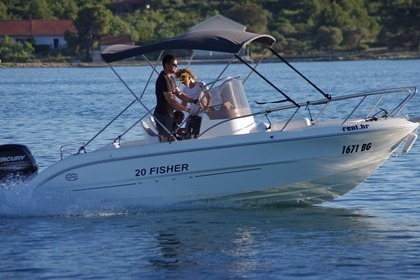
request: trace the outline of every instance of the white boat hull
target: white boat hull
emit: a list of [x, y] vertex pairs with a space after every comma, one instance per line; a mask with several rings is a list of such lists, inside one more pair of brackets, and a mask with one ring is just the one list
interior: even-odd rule
[[56, 201], [63, 200], [77, 205], [82, 200], [95, 200], [101, 203], [119, 203], [136, 206], [158, 206], [185, 202], [209, 200], [231, 201], [250, 205], [272, 203], [299, 203], [312, 204], [331, 200], [350, 191], [377, 169], [419, 124], [401, 118], [369, 122], [368, 128], [364, 129], [356, 123], [357, 129], [348, 124], [317, 125], [288, 131], [276, 131], [202, 139], [147, 145], [132, 143], [122, 144], [120, 148], [109, 146], [89, 153], [74, 155], [56, 163], [33, 178], [33, 182], [36, 186], [36, 194], [39, 198]]

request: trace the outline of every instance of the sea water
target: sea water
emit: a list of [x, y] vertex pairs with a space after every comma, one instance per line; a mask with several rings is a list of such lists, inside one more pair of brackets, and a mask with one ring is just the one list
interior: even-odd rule
[[[408, 154], [390, 158], [379, 170], [351, 192], [333, 201], [314, 207], [284, 207], [253, 209], [237, 209], [224, 205], [204, 205], [166, 209], [95, 209], [95, 205], [89, 208], [64, 210], [60, 205], [42, 205], [31, 198], [31, 187], [19, 182], [11, 182], [0, 189], [0, 279], [245, 279], [416, 279], [420, 272], [420, 145], [418, 141]], [[93, 68], [30, 68], [0, 69], [0, 144], [17, 143], [26, 145], [32, 150], [41, 171], [60, 158], [60, 147], [65, 146], [63, 154], [88, 142], [88, 151], [109, 143], [133, 124], [133, 120], [142, 116], [142, 106], [135, 101], [134, 95], [144, 95], [145, 104], [152, 107], [154, 103], [153, 82], [148, 67], [115, 67], [118, 72], [127, 77], [126, 86], [120, 82], [108, 67]], [[373, 61], [305, 62], [292, 64], [327, 94], [337, 95], [399, 86], [420, 86], [420, 60], [377, 60]], [[323, 97], [316, 90], [297, 81], [296, 75], [288, 73], [282, 64], [269, 63], [261, 65], [261, 71], [275, 79], [284, 93], [299, 101]], [[275, 101], [274, 97], [260, 91], [262, 80], [251, 79], [247, 87], [252, 93], [248, 100], [253, 108], [257, 108], [255, 101]], [[209, 82], [223, 65], [211, 64], [191, 66], [198, 79]], [[420, 94], [406, 109], [410, 116], [419, 117]], [[115, 118], [126, 106], [130, 108], [99, 137], [94, 136]], [[243, 80], [248, 74], [234, 65], [231, 75], [240, 75]], [[142, 130], [138, 129], [126, 137], [137, 138], [142, 137]], [[150, 83], [150, 87], [143, 92], [144, 83]]]

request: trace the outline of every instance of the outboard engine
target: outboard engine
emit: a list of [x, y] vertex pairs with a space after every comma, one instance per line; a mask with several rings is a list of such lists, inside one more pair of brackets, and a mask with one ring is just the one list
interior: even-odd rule
[[11, 178], [26, 178], [33, 174], [37, 172], [38, 168], [35, 159], [27, 146], [18, 144], [8, 144], [4, 145], [0, 145], [0, 182], [4, 181]]

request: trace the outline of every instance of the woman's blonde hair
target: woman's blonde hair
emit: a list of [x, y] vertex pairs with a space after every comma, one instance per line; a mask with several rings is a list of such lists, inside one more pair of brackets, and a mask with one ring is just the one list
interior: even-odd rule
[[195, 81], [195, 76], [191, 70], [189, 69], [178, 69], [175, 74], [176, 78], [182, 82], [186, 80], [187, 79], [189, 80], [194, 79]]

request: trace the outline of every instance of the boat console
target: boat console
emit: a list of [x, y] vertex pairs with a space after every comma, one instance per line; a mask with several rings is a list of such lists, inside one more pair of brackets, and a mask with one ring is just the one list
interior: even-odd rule
[[202, 114], [202, 121], [200, 131], [200, 138], [212, 137], [226, 135], [231, 135], [249, 133], [250, 129], [255, 126], [255, 120], [251, 113], [248, 101], [241, 81], [238, 75], [234, 77], [228, 77], [215, 82], [216, 86], [211, 87], [208, 91], [202, 92], [200, 98], [201, 104], [204, 110]]

